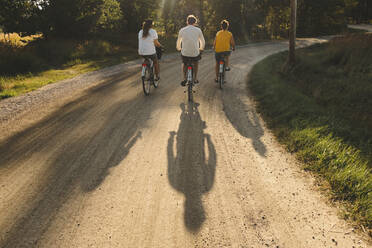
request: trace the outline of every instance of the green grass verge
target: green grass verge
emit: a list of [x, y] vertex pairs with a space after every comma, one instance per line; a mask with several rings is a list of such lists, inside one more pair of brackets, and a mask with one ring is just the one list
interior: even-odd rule
[[356, 34], [334, 40], [327, 44], [317, 45], [297, 51], [297, 65], [287, 74], [282, 73], [283, 64], [287, 61], [288, 52], [271, 56], [255, 66], [250, 76], [249, 87], [257, 102], [259, 111], [281, 143], [285, 144], [289, 151], [295, 153], [304, 164], [305, 168], [321, 175], [329, 182], [333, 197], [345, 203], [346, 209], [345, 216], [353, 219], [371, 230], [372, 226], [372, 91], [372, 35]]
[[61, 39], [55, 40], [46, 40], [41, 37], [34, 39], [30, 39], [28, 44], [17, 42], [17, 36], [13, 34], [11, 42], [0, 42], [0, 99], [11, 97], [29, 92], [48, 84], [71, 78], [84, 73], [101, 69], [113, 65], [125, 62], [137, 58], [137, 44], [136, 40], [125, 40], [125, 42], [116, 44], [108, 41], [98, 40], [79, 41], [75, 40], [65, 40]]
[[125, 56], [112, 56], [100, 59], [96, 59], [81, 61], [82, 60], [71, 61], [62, 66], [51, 69], [40, 70], [42, 72], [31, 73], [33, 72], [24, 73], [14, 76], [0, 76], [0, 99], [3, 99], [16, 96], [35, 90], [48, 84], [75, 77], [82, 74], [125, 62], [132, 60], [138, 57], [136, 52], [126, 54]]

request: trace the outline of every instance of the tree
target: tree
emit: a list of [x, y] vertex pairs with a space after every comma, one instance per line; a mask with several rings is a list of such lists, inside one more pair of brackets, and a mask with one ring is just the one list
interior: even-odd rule
[[[208, 38], [212, 39], [218, 29], [222, 18], [230, 21], [230, 29], [238, 39], [246, 40], [250, 38], [269, 38], [288, 37], [290, 25], [290, 10], [289, 1], [267, 0], [230, 0], [227, 5], [225, 0], [75, 0], [0, 0], [0, 25], [5, 32], [34, 33], [40, 31], [46, 36], [85, 38], [96, 36], [108, 36], [119, 33], [137, 33], [145, 19], [152, 18], [157, 26], [161, 25], [169, 36], [176, 34], [180, 28], [184, 26], [187, 15], [194, 14], [199, 18], [201, 27]], [[372, 0], [298, 0], [297, 36], [310, 36], [334, 33], [346, 28], [346, 16], [357, 22], [372, 20]], [[158, 17], [162, 6], [161, 19]]]
[[125, 24], [126, 30], [124, 31], [133, 33], [134, 32], [138, 32], [141, 27], [144, 20], [149, 19], [156, 19], [158, 9], [160, 5], [160, 0], [119, 0], [122, 11], [124, 15], [124, 19], [122, 20]]
[[290, 33], [289, 52], [289, 65], [293, 66], [295, 63], [295, 56], [296, 38], [297, 19], [297, 0], [291, 0], [291, 18]]
[[369, 0], [345, 0], [347, 17], [348, 16], [353, 22], [360, 23], [367, 23], [371, 21], [372, 21], [372, 2]]
[[326, 0], [328, 1], [320, 0], [299, 0], [298, 5], [298, 35], [304, 37], [309, 36], [334, 34], [339, 32], [346, 28], [346, 20], [345, 11], [346, 9], [345, 0]]
[[43, 14], [44, 24], [42, 28], [44, 34], [48, 36], [53, 36], [69, 38], [84, 38], [104, 33], [104, 32], [108, 33], [119, 28], [119, 22], [122, 18], [122, 14], [119, 3], [115, 0], [49, 0], [48, 4], [45, 5], [43, 9]]
[[2, 28], [4, 33], [13, 33], [13, 32], [21, 34], [31, 34], [37, 32], [37, 29], [35, 25], [33, 25], [38, 14], [39, 9], [38, 8], [38, 0], [0, 0], [0, 25]]
[[109, 34], [114, 32], [118, 32], [121, 27], [120, 22], [123, 17], [122, 12], [120, 7], [120, 3], [115, 0], [105, 0], [100, 9], [101, 13], [96, 25], [96, 32], [98, 33]]

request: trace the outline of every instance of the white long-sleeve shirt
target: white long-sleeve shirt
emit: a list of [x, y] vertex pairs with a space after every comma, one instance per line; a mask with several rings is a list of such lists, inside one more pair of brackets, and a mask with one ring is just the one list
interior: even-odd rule
[[188, 57], [196, 57], [200, 54], [200, 50], [204, 50], [205, 46], [205, 40], [202, 32], [201, 29], [192, 25], [188, 25], [180, 30], [179, 33], [177, 43], [177, 50], [181, 51], [181, 55]]

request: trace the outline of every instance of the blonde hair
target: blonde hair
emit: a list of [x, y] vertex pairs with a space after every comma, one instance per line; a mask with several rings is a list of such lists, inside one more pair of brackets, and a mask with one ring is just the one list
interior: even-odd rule
[[223, 30], [227, 30], [229, 27], [229, 22], [227, 20], [223, 20], [221, 23], [221, 27]]

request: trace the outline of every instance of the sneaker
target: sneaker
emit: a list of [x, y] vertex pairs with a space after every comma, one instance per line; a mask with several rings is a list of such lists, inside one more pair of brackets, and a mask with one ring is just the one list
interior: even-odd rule
[[226, 71], [230, 71], [231, 70], [230, 67], [226, 67], [225, 69]]
[[218, 79], [215, 79], [215, 82], [218, 83]]
[[181, 82], [181, 86], [184, 87], [186, 86], [187, 80], [185, 80]]

